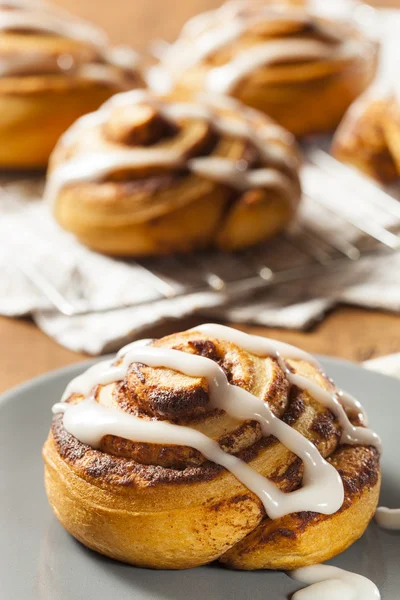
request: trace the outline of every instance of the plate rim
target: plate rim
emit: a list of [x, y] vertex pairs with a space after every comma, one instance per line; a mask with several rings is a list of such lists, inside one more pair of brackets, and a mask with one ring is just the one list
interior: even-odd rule
[[[12, 388], [6, 392], [0, 395], [0, 420], [2, 408], [12, 410], [12, 402], [15, 401], [17, 411], [19, 407], [23, 407], [29, 398], [29, 392], [36, 393], [42, 388], [52, 384], [54, 385], [60, 377], [66, 377], [76, 375], [79, 370], [86, 368], [105, 357], [94, 357], [50, 371], [29, 380]], [[345, 373], [354, 375], [354, 380], [358, 381], [357, 372], [361, 376], [364, 374], [367, 381], [364, 380], [364, 385], [368, 385], [368, 380], [373, 380], [376, 382], [380, 382], [383, 386], [390, 385], [386, 398], [388, 402], [388, 406], [392, 406], [396, 401], [393, 395], [400, 387], [400, 380], [374, 371], [363, 368], [361, 364], [343, 359], [320, 355], [315, 355], [323, 361], [323, 365], [329, 373], [330, 366], [336, 367]], [[283, 596], [272, 583], [270, 588], [273, 594], [282, 599], [288, 597], [286, 588]], [[154, 591], [154, 599], [166, 600], [158, 591]], [[395, 588], [390, 587], [390, 598], [397, 598]], [[385, 581], [380, 582], [381, 594], [387, 589], [382, 586], [386, 585]], [[63, 588], [62, 593], [62, 598], [67, 593], [66, 598], [70, 598], [68, 594]], [[91, 584], [93, 587], [92, 591], [96, 592], [97, 588], [92, 581]], [[352, 562], [350, 571], [359, 572], [356, 571]], [[134, 587], [134, 592], [138, 593], [138, 588]], [[27, 600], [30, 596], [21, 595]], [[37, 404], [43, 407], [43, 402]], [[374, 576], [371, 581], [377, 581]], [[122, 592], [125, 594], [125, 587]], [[48, 588], [52, 592], [55, 590]], [[395, 595], [392, 597], [393, 590]], [[13, 591], [8, 589], [8, 587], [6, 591]], [[141, 594], [137, 596], [142, 598]], [[365, 572], [364, 575], [369, 576]], [[257, 590], [257, 586], [253, 589]]]

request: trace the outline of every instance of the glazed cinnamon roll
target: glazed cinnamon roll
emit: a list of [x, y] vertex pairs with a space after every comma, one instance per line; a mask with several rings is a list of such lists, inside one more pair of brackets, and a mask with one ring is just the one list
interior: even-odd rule
[[133, 51], [125, 47], [111, 48], [104, 32], [59, 8], [43, 2], [32, 0], [0, 0], [0, 168], [7, 169], [42, 168], [46, 166], [50, 153], [61, 134], [80, 116], [95, 109], [114, 93], [137, 87], [144, 87], [144, 82], [138, 68], [138, 57]]
[[383, 183], [390, 183], [396, 181], [400, 175], [400, 111], [399, 104], [396, 94], [378, 91], [372, 91], [353, 104], [347, 112], [334, 137], [332, 145], [332, 153], [340, 160], [353, 166], [373, 178]]
[[323, 19], [300, 7], [289, 7], [282, 4], [271, 5], [256, 0], [248, 2], [240, 0], [228, 2], [218, 9], [195, 17], [185, 25], [179, 38], [161, 54], [160, 64], [150, 71], [149, 80], [153, 87], [173, 90], [174, 94], [185, 97], [202, 90], [210, 94], [228, 94], [255, 108], [264, 112], [297, 136], [332, 130], [339, 122], [348, 106], [369, 84], [375, 74], [377, 58], [377, 44], [368, 38], [353, 23]]
[[205, 325], [157, 340], [136, 342], [122, 349], [114, 360], [99, 363], [68, 384], [62, 399], [53, 408], [54, 418], [44, 449], [46, 491], [55, 515], [69, 532], [88, 547], [110, 557], [136, 565], [157, 568], [181, 569], [217, 561], [238, 569], [291, 569], [324, 561], [342, 551], [362, 535], [375, 511], [380, 485], [378, 436], [366, 427], [366, 416], [359, 402], [337, 389], [314, 358], [294, 347], [218, 325]]
[[61, 226], [75, 234], [81, 242], [98, 251], [111, 254], [136, 256], [184, 252], [213, 246], [228, 250], [243, 248], [267, 239], [284, 228], [296, 211], [300, 195], [297, 152], [291, 135], [262, 115], [227, 98], [180, 102], [139, 90], [115, 96], [96, 112], [81, 119], [61, 139], [51, 159], [46, 194], [53, 207], [54, 215]]

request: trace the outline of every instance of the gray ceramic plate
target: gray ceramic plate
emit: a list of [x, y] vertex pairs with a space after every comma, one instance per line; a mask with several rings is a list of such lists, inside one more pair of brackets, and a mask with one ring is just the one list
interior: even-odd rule
[[[8, 393], [0, 399], [0, 597], [5, 600], [111, 600], [220, 600], [225, 599], [284, 600], [300, 586], [284, 574], [277, 572], [236, 572], [213, 566], [183, 571], [155, 571], [135, 568], [109, 560], [88, 550], [66, 533], [56, 520], [48, 506], [43, 486], [42, 444], [46, 437], [51, 417], [50, 406], [58, 400], [68, 381], [87, 367], [86, 363], [43, 376]], [[400, 435], [400, 381], [366, 371], [352, 364], [325, 358], [323, 362], [327, 371], [339, 385], [358, 397], [367, 409], [372, 427], [382, 436], [384, 444], [382, 503], [394, 507], [400, 507], [399, 441]], [[377, 584], [384, 600], [398, 600], [400, 596], [400, 534], [384, 531], [372, 523], [361, 540], [331, 563], [367, 576]]]

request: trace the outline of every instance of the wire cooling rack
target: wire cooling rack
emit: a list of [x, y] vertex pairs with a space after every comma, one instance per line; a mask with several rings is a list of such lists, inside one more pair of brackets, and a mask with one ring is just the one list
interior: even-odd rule
[[340, 163], [317, 145], [311, 143], [304, 148], [306, 160], [302, 172], [302, 183], [304, 195], [303, 208], [298, 217], [286, 232], [271, 242], [246, 251], [229, 254], [217, 252], [198, 253], [194, 255], [165, 257], [128, 262], [135, 267], [135, 284], [150, 286], [155, 291], [152, 299], [145, 298], [133, 303], [93, 307], [88, 300], [80, 295], [75, 298], [68, 296], [36, 265], [27, 260], [18, 263], [18, 267], [55, 310], [67, 316], [74, 316], [97, 312], [106, 312], [129, 306], [147, 305], [169, 299], [207, 292], [223, 295], [230, 301], [252, 295], [271, 286], [315, 276], [324, 271], [340, 270], [350, 264], [380, 253], [397, 252], [400, 248], [400, 203], [393, 195], [351, 168]]

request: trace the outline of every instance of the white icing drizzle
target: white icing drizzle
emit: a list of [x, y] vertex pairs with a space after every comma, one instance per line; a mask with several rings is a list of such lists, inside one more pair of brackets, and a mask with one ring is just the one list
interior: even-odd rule
[[128, 46], [124, 45], [117, 46], [107, 46], [103, 48], [102, 53], [103, 57], [107, 62], [113, 66], [121, 69], [127, 71], [131, 71], [138, 65], [139, 61], [139, 54], [134, 50]]
[[[293, 163], [292, 158], [284, 147], [279, 145], [269, 145], [268, 142], [273, 142], [281, 138], [278, 132], [283, 130], [275, 125], [265, 125], [256, 129], [254, 125], [254, 119], [251, 119], [250, 114], [242, 113], [244, 118], [243, 120], [231, 117], [221, 117], [213, 111], [211, 105], [205, 105], [190, 103], [172, 103], [172, 104], [159, 107], [160, 112], [168, 118], [180, 120], [189, 118], [198, 119], [202, 119], [211, 123], [216, 131], [223, 135], [241, 138], [249, 140], [257, 149], [264, 159], [293, 168]], [[215, 162], [210, 170], [211, 175], [215, 174]], [[241, 186], [245, 187], [244, 177]], [[222, 178], [223, 172], [219, 172]], [[224, 181], [230, 181], [226, 177]]]
[[[199, 119], [211, 122], [216, 130], [223, 134], [249, 139], [266, 159], [275, 162], [281, 162], [289, 168], [294, 168], [292, 157], [283, 146], [267, 146], [268, 142], [281, 142], [288, 144], [293, 140], [292, 136], [281, 127], [272, 123], [259, 126], [260, 116], [257, 112], [228, 97], [217, 96], [208, 101], [204, 96], [196, 103], [163, 103], [162, 100], [149, 91], [140, 89], [117, 94], [108, 99], [97, 111], [79, 118], [63, 135], [60, 142], [64, 145], [70, 145], [80, 134], [82, 130], [99, 127], [106, 123], [113, 111], [117, 108], [144, 103], [148, 103], [156, 107], [161, 114], [170, 119]], [[244, 122], [238, 119], [218, 116], [214, 111], [214, 107], [218, 109], [233, 110], [243, 117]]]
[[83, 79], [95, 81], [99, 83], [101, 82], [109, 85], [113, 84], [117, 85], [121, 84], [121, 73], [110, 64], [94, 63], [86, 63], [79, 67], [74, 74]]
[[332, 60], [340, 58], [348, 58], [354, 55], [358, 48], [358, 44], [341, 44], [333, 48], [325, 43], [320, 41], [303, 39], [280, 39], [276, 41], [269, 41], [239, 53], [234, 59], [222, 66], [211, 69], [207, 75], [205, 85], [206, 89], [221, 94], [232, 92], [238, 83], [261, 66], [276, 64], [283, 61], [300, 62], [306, 60]]
[[[67, 386], [61, 398], [61, 403], [65, 402], [73, 393], [85, 396], [88, 396], [93, 386], [92, 381], [96, 382], [98, 376], [102, 376], [104, 372], [108, 370], [113, 365], [113, 360], [108, 360], [100, 361], [72, 380]], [[124, 357], [127, 353], [129, 351], [135, 348], [145, 346], [152, 341], [149, 337], [148, 339], [143, 339], [132, 342], [120, 349], [116, 356], [118, 359]], [[54, 405], [59, 407], [59, 404]]]
[[117, 359], [122, 358], [126, 355], [129, 350], [138, 346], [146, 346], [152, 342], [154, 338], [143, 338], [145, 339], [140, 339], [133, 342], [131, 342], [124, 346], [118, 351], [116, 355]]
[[[89, 395], [95, 384], [107, 385], [124, 379], [132, 362], [140, 362], [153, 367], [165, 367], [180, 371], [188, 375], [206, 378], [209, 386], [210, 406], [222, 409], [230, 415], [241, 420], [258, 420], [265, 435], [273, 435], [289, 449], [301, 458], [304, 464], [303, 487], [289, 494], [281, 492], [274, 484], [254, 470], [243, 461], [224, 452], [215, 441], [188, 427], [179, 426], [163, 421], [145, 421], [116, 409], [102, 406], [92, 397], [76, 405], [61, 404], [64, 415], [64, 427], [80, 441], [97, 448], [103, 436], [107, 434], [116, 435], [139, 442], [187, 445], [196, 448], [208, 459], [225, 467], [261, 499], [271, 519], [302, 510], [312, 510], [326, 514], [336, 512], [342, 504], [344, 496], [342, 482], [336, 470], [324, 460], [314, 445], [294, 429], [273, 415], [267, 404], [242, 388], [230, 385], [223, 370], [213, 361], [203, 357], [166, 349], [135, 346], [127, 351], [120, 366], [103, 366], [101, 374], [97, 369], [81, 377], [76, 387], [72, 386], [71, 390], [77, 390], [85, 396]], [[56, 404], [56, 412], [61, 408]]]
[[278, 7], [261, 7], [246, 14], [227, 4], [215, 11], [211, 11], [198, 15], [186, 23], [182, 31], [181, 37], [173, 44], [168, 47], [162, 62], [176, 74], [181, 73], [215, 53], [226, 46], [234, 42], [248, 30], [264, 19], [273, 22], [283, 21], [289, 24], [306, 24], [311, 20], [303, 11], [282, 9]]
[[[91, 63], [75, 66], [73, 56], [65, 55], [69, 60], [63, 62], [69, 65], [66, 69], [61, 58], [49, 54], [40, 52], [22, 56], [9, 55], [0, 59], [0, 75], [17, 75], [23, 73], [48, 72], [58, 70], [75, 74], [80, 77], [108, 83], [120, 83], [123, 76], [119, 71], [134, 72], [137, 66], [138, 60], [137, 53], [125, 46], [110, 48], [108, 37], [101, 29], [77, 17], [60, 8], [47, 3], [21, 0], [7, 0], [0, 3], [0, 32], [16, 31], [20, 30], [50, 34], [82, 42], [96, 49], [98, 55], [106, 64]], [[15, 10], [1, 10], [10, 6]]]
[[188, 46], [184, 41], [184, 47], [180, 47], [179, 39], [176, 45], [170, 47], [174, 52], [174, 63], [181, 72], [188, 69], [230, 43], [235, 41], [238, 37], [244, 33], [246, 26], [243, 22], [233, 20], [227, 22], [224, 27], [219, 30], [217, 36], [215, 31], [207, 31], [197, 38], [192, 38], [192, 47]]
[[189, 168], [193, 172], [219, 182], [228, 184], [242, 191], [253, 188], [277, 188], [286, 195], [290, 203], [296, 204], [294, 187], [289, 177], [280, 172], [275, 169], [257, 169], [243, 172], [240, 168], [240, 161], [238, 165], [230, 160], [218, 157], [200, 157], [188, 161]]
[[110, 98], [94, 112], [84, 115], [76, 120], [69, 129], [64, 132], [59, 141], [63, 146], [69, 146], [79, 135], [81, 131], [101, 126], [106, 122], [114, 108], [137, 104], [144, 102], [151, 102], [152, 96], [149, 91], [141, 89], [136, 89], [114, 95]]
[[73, 58], [68, 55], [64, 55], [70, 58], [68, 68], [65, 68], [63, 61], [60, 57], [45, 55], [38, 53], [32, 53], [28, 55], [11, 54], [6, 57], [0, 57], [0, 77], [23, 74], [29, 72], [52, 73], [58, 70], [65, 72], [74, 67], [74, 63]]
[[[260, 112], [244, 104], [238, 100], [230, 96], [214, 94], [212, 95], [201, 92], [197, 95], [198, 101], [206, 103], [210, 107], [223, 110], [231, 111], [242, 116], [253, 124], [255, 125], [260, 124]], [[265, 129], [266, 133], [265, 137], [271, 140], [276, 140], [286, 144], [292, 144], [294, 141], [294, 137], [291, 133], [275, 123], [270, 123], [264, 126], [261, 130]]]
[[50, 12], [59, 11], [60, 13], [63, 9], [57, 7], [53, 4], [46, 2], [43, 0], [0, 0], [0, 8], [23, 9], [31, 10], [34, 9]]
[[133, 149], [124, 151], [113, 151], [93, 153], [84, 156], [78, 155], [56, 169], [48, 179], [45, 192], [45, 197], [50, 203], [54, 203], [59, 193], [65, 186], [85, 182], [98, 181], [115, 171], [119, 169], [146, 166], [167, 166], [176, 167], [182, 164], [182, 158], [179, 153], [170, 150], [167, 152], [162, 149]]
[[386, 507], [378, 507], [375, 514], [375, 520], [377, 524], [381, 527], [385, 529], [394, 530], [400, 530], [400, 508], [395, 509], [391, 509]]
[[303, 589], [295, 593], [292, 597], [293, 600], [380, 600], [381, 597], [378, 589], [374, 583], [365, 577], [333, 566], [321, 564], [302, 568], [287, 573], [288, 575], [299, 582], [309, 584], [309, 587]]
[[[90, 393], [91, 389], [87, 390], [87, 384], [88, 380], [96, 382], [98, 377], [104, 376], [102, 374], [111, 367], [113, 360], [107, 360], [101, 361], [92, 366], [79, 376], [73, 379], [67, 386], [62, 396], [61, 401], [63, 404], [73, 393], [86, 396]], [[58, 403], [54, 406], [57, 407]]]
[[267, 7], [261, 3], [234, 3], [228, 2], [218, 9], [201, 14], [190, 20], [184, 27], [180, 36], [175, 43], [166, 47], [159, 65], [150, 70], [148, 78], [149, 85], [158, 91], [166, 92], [174, 87], [174, 82], [187, 70], [203, 62], [223, 48], [231, 46], [243, 35], [261, 22], [281, 23], [289, 28], [289, 34], [297, 25], [300, 36], [302, 26], [311, 25], [323, 39], [319, 41], [310, 39], [294, 38], [283, 33], [261, 44], [240, 51], [231, 59], [221, 66], [210, 69], [207, 74], [205, 88], [220, 93], [228, 93], [247, 75], [260, 67], [286, 61], [290, 62], [328, 60], [339, 58], [349, 58], [359, 54], [361, 41], [356, 39], [349, 43], [344, 40], [344, 34], [335, 28], [335, 24], [325, 23], [310, 12], [300, 9], [276, 5]]
[[[64, 427], [79, 440], [96, 448], [104, 435], [111, 434], [135, 441], [184, 445], [196, 448], [208, 459], [223, 466], [261, 499], [269, 516], [275, 518], [302, 510], [310, 510], [327, 514], [335, 513], [342, 504], [344, 496], [343, 484], [336, 470], [324, 460], [315, 446], [298, 432], [275, 416], [266, 403], [242, 388], [229, 384], [224, 372], [215, 362], [207, 358], [174, 350], [144, 346], [149, 340], [144, 340], [125, 346], [119, 353], [120, 364], [114, 365], [109, 361], [96, 365], [71, 382], [62, 397], [62, 401], [53, 407], [53, 412], [63, 412]], [[145, 421], [121, 411], [117, 408], [99, 404], [91, 393], [99, 386], [108, 386], [124, 379], [132, 362], [140, 362], [152, 367], [164, 367], [193, 376], [207, 378], [211, 406], [220, 408], [230, 415], [240, 420], [255, 420], [259, 422], [264, 435], [273, 435], [302, 460], [304, 465], [303, 487], [291, 493], [283, 493], [271, 482], [238, 458], [225, 453], [214, 440], [188, 427], [179, 426], [163, 421]], [[234, 343], [250, 353], [264, 357], [269, 356], [276, 358], [291, 383], [305, 389], [315, 397], [320, 397], [337, 414], [350, 443], [377, 443], [377, 434], [361, 435], [357, 427], [353, 429], [336, 397], [326, 391], [329, 401], [324, 395], [325, 390], [289, 371], [283, 357], [307, 361], [317, 366], [317, 361], [308, 354], [292, 346], [257, 336], [253, 336], [219, 325], [207, 324], [193, 329], [210, 337]], [[74, 393], [87, 398], [77, 405], [64, 403]], [[349, 395], [347, 402], [352, 403]]]
[[368, 426], [368, 417], [366, 412], [364, 408], [360, 402], [350, 394], [342, 390], [337, 393], [340, 402], [344, 408], [349, 410], [356, 414], [359, 420], [364, 426]]
[[251, 353], [262, 356], [274, 356], [291, 384], [307, 392], [330, 410], [337, 418], [342, 429], [342, 435], [341, 444], [352, 444], [371, 445], [381, 449], [381, 440], [375, 432], [365, 427], [356, 427], [352, 425], [342, 405], [342, 401], [346, 407], [360, 414], [360, 404], [349, 394], [342, 391], [338, 394], [329, 392], [314, 382], [303, 376], [291, 372], [285, 362], [285, 358], [305, 360], [319, 366], [313, 357], [307, 353], [287, 344], [259, 336], [251, 336], [243, 332], [220, 325], [214, 324], [205, 324], [194, 329], [207, 335], [236, 344]]
[[26, 9], [38, 8], [41, 10], [53, 10], [57, 9], [52, 4], [48, 3], [43, 0], [0, 0], [0, 7], [15, 8], [28, 8]]
[[[270, 518], [278, 518], [287, 514], [301, 510], [310, 510], [331, 514], [339, 509], [343, 501], [339, 483], [333, 484], [333, 476], [337, 480], [338, 475], [332, 474], [332, 479], [328, 475], [328, 468], [334, 469], [328, 463], [320, 461], [326, 471], [321, 481], [311, 479], [299, 490], [286, 494], [280, 491], [274, 484], [251, 468], [247, 463], [223, 451], [216, 442], [205, 435], [191, 428], [177, 425], [164, 421], [145, 421], [132, 415], [98, 404], [92, 397], [76, 405], [59, 404], [54, 407], [55, 412], [64, 412], [63, 420], [65, 429], [82, 442], [96, 448], [104, 435], [115, 435], [140, 442], [150, 443], [177, 444], [195, 448], [211, 461], [224, 467], [229, 471], [250, 490], [260, 498]], [[327, 500], [327, 490], [335, 494]], [[314, 468], [314, 472], [310, 476], [314, 477], [318, 469]], [[312, 464], [310, 455], [309, 464]]]
[[221, 158], [202, 157], [187, 160], [173, 149], [143, 148], [128, 148], [121, 150], [109, 150], [77, 155], [60, 165], [49, 174], [45, 192], [46, 199], [53, 205], [63, 187], [77, 183], [98, 181], [118, 169], [152, 165], [177, 167], [186, 165], [190, 170], [209, 179], [225, 183], [241, 190], [257, 187], [278, 189], [295, 204], [297, 192], [289, 176], [274, 168], [282, 166], [293, 172], [296, 167], [296, 161], [285, 146], [278, 143], [282, 136], [278, 135], [281, 129], [275, 125], [257, 127], [251, 112], [245, 116], [243, 121], [236, 118], [219, 116], [212, 107], [205, 104], [180, 102], [167, 103], [148, 92], [140, 90], [136, 90], [115, 95], [96, 111], [77, 120], [61, 139], [62, 145], [70, 145], [84, 129], [99, 127], [106, 122], [115, 108], [146, 102], [156, 107], [159, 113], [169, 119], [180, 121], [187, 119], [203, 120], [211, 124], [215, 130], [224, 135], [247, 139], [252, 142], [265, 160], [271, 163], [271, 167], [267, 169], [247, 170], [247, 163], [242, 170], [242, 162], [237, 163]]
[[[62, 137], [63, 144], [70, 144], [80, 133], [82, 129], [99, 126], [105, 123], [115, 109], [137, 104], [148, 103], [156, 107], [159, 112], [167, 118], [174, 119], [199, 119], [211, 122], [218, 132], [228, 135], [246, 138], [256, 145], [260, 152], [267, 158], [278, 160], [292, 166], [288, 156], [283, 147], [278, 151], [266, 147], [266, 143], [280, 141], [287, 143], [293, 140], [291, 134], [275, 123], [259, 126], [256, 131], [254, 127], [260, 123], [260, 114], [253, 109], [245, 107], [234, 99], [223, 96], [215, 96], [209, 100], [202, 94], [198, 102], [187, 102], [165, 103], [150, 91], [139, 89], [116, 94], [109, 99], [95, 112], [80, 118], [72, 125]], [[212, 109], [232, 110], [243, 117], [243, 121], [232, 117], [221, 117]]]
[[55, 34], [67, 38], [90, 43], [100, 47], [107, 45], [108, 39], [105, 33], [88, 23], [79, 19], [67, 20], [64, 14], [48, 13], [45, 11], [35, 12], [27, 10], [14, 10], [0, 12], [0, 31], [7, 31], [17, 29], [22, 29]]

